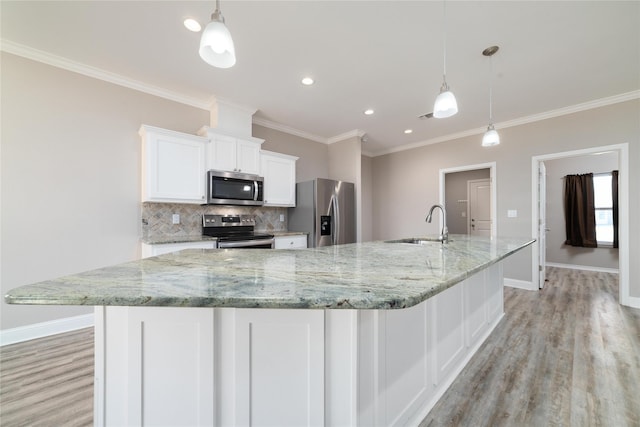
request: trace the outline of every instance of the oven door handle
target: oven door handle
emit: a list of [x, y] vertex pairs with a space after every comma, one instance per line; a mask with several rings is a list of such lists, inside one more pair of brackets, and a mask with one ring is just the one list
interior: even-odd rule
[[259, 246], [267, 244], [273, 247], [274, 243], [274, 239], [272, 238], [270, 239], [261, 239], [246, 241], [224, 242], [218, 242], [218, 248], [241, 248], [246, 247]]

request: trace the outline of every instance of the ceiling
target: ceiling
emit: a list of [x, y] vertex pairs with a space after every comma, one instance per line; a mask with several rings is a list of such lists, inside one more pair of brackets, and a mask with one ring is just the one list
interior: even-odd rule
[[[357, 130], [367, 133], [363, 150], [374, 155], [413, 145], [445, 140], [457, 135], [478, 133], [478, 144], [488, 123], [490, 60], [481, 54], [485, 48], [496, 44], [501, 48], [493, 57], [493, 112], [496, 129], [522, 119], [622, 95], [637, 97], [640, 89], [640, 1], [496, 1], [450, 1], [446, 3], [447, 80], [458, 100], [459, 114], [447, 119], [418, 119], [431, 111], [443, 78], [443, 1], [222, 1], [220, 6], [235, 43], [237, 62], [231, 69], [215, 69], [198, 58], [199, 34], [185, 30], [182, 21], [191, 16], [206, 25], [215, 6], [215, 1], [106, 1], [0, 1], [2, 49], [38, 50], [76, 64], [107, 72], [200, 106], [209, 105], [214, 97], [256, 109], [255, 122], [327, 143]], [[304, 87], [299, 80], [306, 75], [314, 77], [316, 84]], [[376, 113], [367, 117], [362, 112], [371, 107]]]

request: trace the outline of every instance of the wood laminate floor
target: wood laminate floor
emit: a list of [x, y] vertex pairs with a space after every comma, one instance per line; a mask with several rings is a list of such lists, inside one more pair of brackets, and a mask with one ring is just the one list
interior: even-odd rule
[[[420, 426], [640, 426], [640, 311], [618, 305], [617, 275], [552, 268], [546, 272], [549, 280], [542, 292], [505, 288], [505, 317]], [[0, 426], [83, 426], [92, 424], [93, 384], [93, 331], [88, 329], [66, 334], [0, 348]]]
[[618, 275], [554, 268], [548, 268], [545, 288], [538, 292], [505, 288], [505, 317], [419, 427], [444, 426], [640, 426], [640, 310], [618, 305]]
[[0, 352], [0, 427], [18, 426], [91, 426], [93, 422], [93, 398], [94, 366], [93, 327], [72, 332], [1, 347]]

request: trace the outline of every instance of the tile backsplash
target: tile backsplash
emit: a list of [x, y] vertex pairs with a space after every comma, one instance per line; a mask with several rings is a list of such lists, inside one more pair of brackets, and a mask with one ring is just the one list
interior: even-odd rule
[[[189, 236], [200, 236], [202, 232], [202, 214], [211, 214], [228, 215], [235, 214], [250, 214], [256, 217], [255, 231], [287, 231], [287, 208], [269, 207], [257, 207], [203, 205], [145, 202], [142, 205], [142, 240], [152, 240], [166, 237]], [[172, 218], [175, 213], [180, 216], [180, 224], [172, 224]], [[284, 215], [284, 222], [280, 221], [280, 215]]]

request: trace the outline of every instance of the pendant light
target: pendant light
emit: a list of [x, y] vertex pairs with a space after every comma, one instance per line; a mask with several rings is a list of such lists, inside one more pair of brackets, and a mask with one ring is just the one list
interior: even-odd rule
[[200, 43], [199, 53], [202, 59], [209, 64], [215, 67], [222, 68], [231, 68], [236, 62], [234, 45], [229, 31], [225, 24], [224, 18], [220, 10], [219, 0], [216, 0], [216, 8], [211, 17], [211, 21], [205, 28], [202, 35]]
[[494, 128], [492, 118], [492, 79], [493, 75], [492, 56], [499, 50], [499, 46], [492, 46], [485, 49], [482, 53], [484, 56], [488, 56], [490, 60], [489, 93], [489, 124], [487, 130], [483, 135], [482, 144], [483, 147], [487, 147], [497, 145], [500, 143], [499, 135]]
[[440, 93], [435, 100], [433, 111], [433, 117], [438, 118], [446, 118], [455, 115], [458, 111], [457, 102], [446, 81], [446, 0], [443, 3], [443, 83], [440, 89]]

